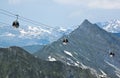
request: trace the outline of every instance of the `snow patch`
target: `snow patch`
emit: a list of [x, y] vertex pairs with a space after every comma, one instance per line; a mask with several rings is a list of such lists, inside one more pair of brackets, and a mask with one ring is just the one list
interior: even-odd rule
[[72, 59], [68, 58], [67, 57], [67, 61], [72, 64], [74, 64], [74, 61]]
[[79, 66], [83, 69], [88, 69], [88, 67], [82, 63], [79, 64], [82, 66]]
[[50, 34], [53, 33], [51, 31], [43, 29], [41, 29], [42, 32], [46, 32]]
[[75, 61], [78, 63], [79, 65], [79, 61]]
[[119, 68], [112, 64], [107, 61], [105, 61], [106, 63], [112, 67], [117, 70], [119, 69], [120, 70]]
[[74, 63], [75, 66], [79, 67], [79, 64], [78, 63]]
[[68, 30], [62, 27], [61, 26], [59, 30], [65, 32]]
[[63, 45], [67, 45], [67, 43], [65, 42], [63, 42]]
[[28, 30], [33, 31], [38, 31], [40, 30], [36, 27], [28, 26]]
[[50, 56], [48, 57], [49, 61], [56, 61], [56, 59]]
[[101, 78], [106, 78], [107, 76], [107, 75], [104, 71], [100, 69], [100, 70], [102, 74], [98, 76]]
[[120, 31], [120, 20], [112, 20], [108, 22], [106, 26], [105, 26], [102, 28], [109, 32], [115, 33], [119, 33]]
[[67, 61], [67, 65], [71, 66], [72, 65], [68, 62]]
[[116, 75], [120, 78], [120, 72], [118, 71], [116, 71]]
[[64, 50], [64, 54], [65, 53], [70, 56], [73, 57], [72, 53], [68, 52], [69, 51]]

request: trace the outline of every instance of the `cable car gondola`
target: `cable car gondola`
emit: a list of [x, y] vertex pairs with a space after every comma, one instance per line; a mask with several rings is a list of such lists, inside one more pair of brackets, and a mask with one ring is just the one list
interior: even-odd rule
[[63, 44], [65, 44], [65, 46], [68, 42], [68, 39], [64, 38], [63, 40]]
[[114, 57], [115, 55], [115, 53], [111, 52], [109, 53], [110, 57]]
[[16, 20], [15, 20], [12, 25], [13, 27], [18, 28], [19, 26], [19, 22]]
[[20, 27], [19, 26], [18, 18], [18, 14], [17, 16], [16, 14], [17, 18], [13, 23], [12, 26], [16, 28]]

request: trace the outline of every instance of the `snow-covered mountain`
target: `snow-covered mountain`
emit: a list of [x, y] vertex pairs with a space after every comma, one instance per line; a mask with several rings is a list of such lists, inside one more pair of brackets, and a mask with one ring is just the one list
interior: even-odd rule
[[[120, 38], [111, 33], [109, 33], [99, 27], [95, 24], [90, 23], [88, 20], [85, 20], [80, 26], [69, 34], [65, 36], [62, 37], [56, 41], [48, 45], [47, 45], [40, 50], [36, 53], [35, 54], [35, 55], [44, 60], [53, 61], [60, 61], [66, 64], [71, 66], [75, 66], [79, 67], [83, 69], [87, 69], [91, 70], [92, 73], [98, 77], [96, 78], [120, 78]], [[64, 39], [68, 39], [68, 42], [65, 44], [63, 44], [63, 41]]]
[[19, 26], [21, 27], [17, 29], [12, 27], [13, 26], [0, 26], [0, 47], [16, 46], [20, 46], [35, 45], [42, 45], [50, 43], [56, 40], [61, 37], [61, 36], [66, 34], [72, 31], [73, 30], [75, 29], [67, 29], [63, 27], [49, 28], [42, 28], [38, 26]]
[[96, 24], [98, 25], [107, 31], [113, 33], [120, 33], [120, 20], [117, 20], [116, 19], [106, 22], [100, 22]]

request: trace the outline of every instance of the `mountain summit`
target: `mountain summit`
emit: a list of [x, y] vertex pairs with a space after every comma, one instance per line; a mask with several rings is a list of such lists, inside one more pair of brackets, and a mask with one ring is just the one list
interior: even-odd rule
[[82, 25], [86, 25], [93, 24], [88, 21], [90, 20], [85, 19], [82, 24]]
[[[43, 49], [38, 51], [35, 55], [42, 59], [51, 61], [51, 58], [55, 60], [54, 61], [58, 60], [66, 64], [83, 68], [84, 69], [90, 69], [92, 73], [96, 74], [98, 77], [113, 78], [119, 78], [120, 76], [120, 65], [119, 61], [120, 57], [120, 39], [114, 35], [107, 32], [99, 27], [95, 24], [90, 23], [88, 20], [85, 20], [79, 27], [69, 34], [50, 44], [45, 46]], [[69, 41], [65, 44], [63, 44], [63, 39], [67, 39]], [[114, 56], [112, 55], [110, 54], [114, 54]]]

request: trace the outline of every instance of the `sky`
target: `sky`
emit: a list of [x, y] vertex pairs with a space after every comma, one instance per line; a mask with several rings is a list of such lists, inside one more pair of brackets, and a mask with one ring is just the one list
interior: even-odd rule
[[[58, 27], [62, 26], [63, 27], [70, 27], [78, 25], [80, 25], [83, 20], [84, 22], [84, 19], [88, 19], [90, 22], [94, 23], [99, 22], [103, 22], [108, 21], [114, 19], [120, 19], [120, 0], [1, 0], [0, 3], [0, 9], [3, 9], [27, 18], [43, 23], [53, 27], [59, 26]], [[0, 22], [6, 22], [10, 24], [15, 18], [9, 17], [4, 15], [0, 13]], [[24, 22], [23, 24], [25, 24]]]

